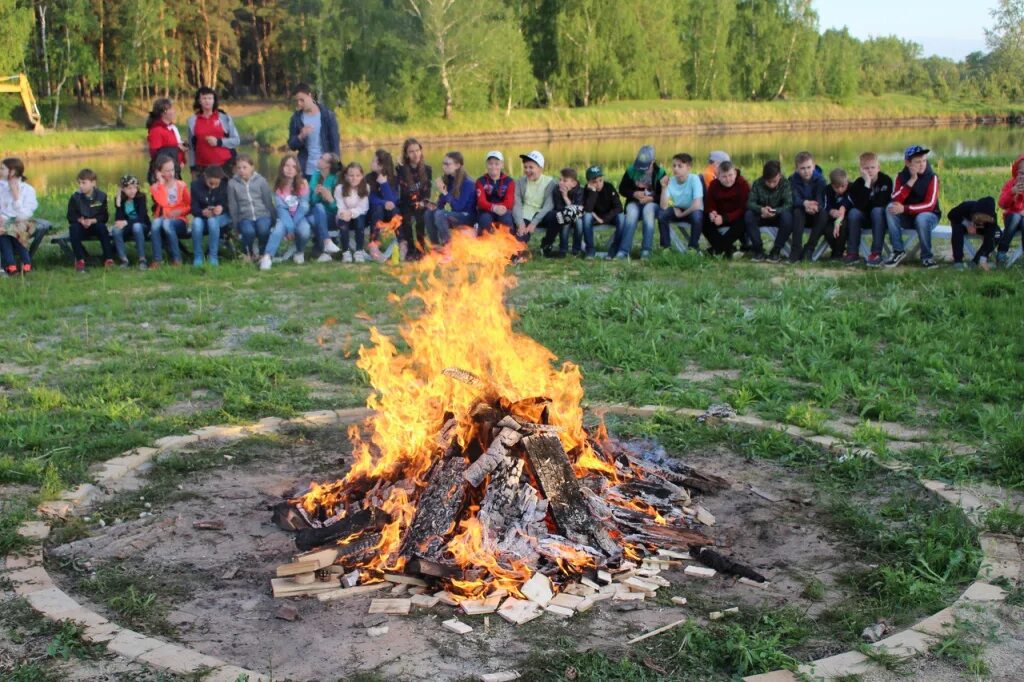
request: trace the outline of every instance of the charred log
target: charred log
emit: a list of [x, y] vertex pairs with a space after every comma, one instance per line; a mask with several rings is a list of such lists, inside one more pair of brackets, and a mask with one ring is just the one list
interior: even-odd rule
[[301, 551], [306, 551], [326, 544], [336, 540], [343, 539], [357, 533], [378, 531], [391, 521], [390, 515], [378, 508], [372, 507], [354, 513], [341, 519], [334, 523], [320, 528], [306, 528], [299, 531], [295, 540], [297, 548]]

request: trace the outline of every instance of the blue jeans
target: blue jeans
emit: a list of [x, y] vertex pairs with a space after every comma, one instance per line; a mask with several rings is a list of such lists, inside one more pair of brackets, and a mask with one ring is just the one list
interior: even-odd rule
[[228, 224], [230, 219], [228, 215], [223, 214], [206, 218], [200, 217], [194, 217], [192, 223], [192, 234], [194, 265], [199, 266], [203, 264], [203, 240], [204, 232], [208, 233], [208, 258], [211, 265], [219, 265], [218, 254], [221, 228]]
[[277, 222], [267, 241], [264, 253], [271, 256], [275, 255], [282, 240], [288, 237], [294, 239], [297, 253], [303, 253], [311, 233], [311, 228], [305, 216], [295, 218], [285, 209], [278, 208], [277, 213]]
[[[858, 255], [866, 220], [865, 214], [858, 209], [854, 208], [847, 215], [848, 234], [847, 247], [847, 252]], [[870, 250], [871, 254], [881, 254], [884, 243], [884, 237], [886, 229], [885, 216], [885, 209], [881, 207], [876, 207], [870, 210], [870, 223], [872, 238]]]
[[153, 260], [158, 263], [162, 262], [162, 239], [166, 239], [172, 262], [177, 263], [181, 261], [179, 238], [185, 236], [186, 230], [186, 224], [184, 220], [178, 218], [174, 219], [166, 218], [155, 218], [152, 223], [151, 232], [151, 240], [153, 252]]
[[655, 202], [650, 202], [642, 206], [634, 201], [626, 205], [625, 214], [622, 226], [621, 233], [615, 241], [618, 250], [616, 256], [625, 257], [629, 255], [638, 221], [642, 220], [642, 251], [648, 253], [652, 250], [654, 230], [656, 217], [659, 207]]
[[[594, 256], [596, 249], [594, 234], [594, 224], [603, 225], [605, 223], [596, 223], [594, 214], [592, 212], [584, 213], [582, 220], [582, 234], [584, 246], [584, 252], [589, 256]], [[614, 228], [616, 237], [621, 231], [624, 218], [623, 214], [620, 213], [616, 216]], [[613, 246], [609, 248], [609, 255], [614, 257], [613, 249], [616, 243], [613, 238]]]
[[479, 211], [477, 218], [478, 234], [482, 234], [485, 232], [491, 232], [494, 228], [494, 223], [498, 223], [507, 226], [510, 230], [514, 232], [514, 221], [511, 211], [499, 216], [489, 211]]
[[29, 249], [14, 237], [9, 235], [2, 235], [0, 238], [0, 264], [5, 268], [16, 265], [15, 254], [16, 250], [23, 265], [31, 265], [31, 257]]
[[317, 241], [317, 247], [320, 247], [329, 237], [330, 226], [334, 215], [324, 203], [317, 203], [313, 207], [307, 219], [311, 220], [313, 232]]
[[362, 251], [364, 247], [366, 215], [364, 214], [348, 221], [338, 219], [337, 223], [339, 230], [339, 245], [343, 252], [351, 250], [350, 246], [350, 234], [354, 233], [355, 251]]
[[689, 248], [698, 250], [700, 240], [704, 214], [702, 210], [697, 210], [681, 218], [676, 216], [674, 207], [659, 210], [658, 215], [660, 238], [660, 247], [665, 248], [671, 247], [670, 233], [671, 223], [688, 223], [690, 227]]
[[895, 215], [886, 211], [885, 215], [892, 245], [893, 251], [905, 251], [902, 233], [903, 229], [913, 229], [917, 231], [921, 246], [921, 261], [933, 258], [931, 239], [932, 233], [938, 222], [938, 216], [931, 212], [919, 214], [915, 216], [904, 214]]
[[243, 219], [238, 222], [238, 227], [243, 247], [244, 254], [252, 255], [255, 240], [258, 249], [257, 253], [261, 253], [269, 238], [272, 222], [271, 216], [261, 216], [254, 220], [250, 219]]
[[1014, 235], [1019, 231], [1024, 233], [1024, 214], [1016, 213], [1004, 213], [1004, 229], [998, 245], [998, 252], [1003, 254], [1008, 253]]
[[450, 241], [450, 232], [452, 227], [463, 225], [467, 225], [472, 226], [473, 222], [472, 218], [469, 213], [449, 211], [441, 208], [434, 210], [428, 223], [428, 231], [430, 239], [435, 245], [442, 246], [446, 244]]
[[110, 229], [116, 253], [119, 260], [124, 263], [128, 262], [126, 251], [125, 234], [130, 230], [133, 236], [138, 258], [140, 262], [146, 261], [145, 252], [145, 237], [148, 226], [142, 223], [134, 223], [121, 228], [114, 227]]

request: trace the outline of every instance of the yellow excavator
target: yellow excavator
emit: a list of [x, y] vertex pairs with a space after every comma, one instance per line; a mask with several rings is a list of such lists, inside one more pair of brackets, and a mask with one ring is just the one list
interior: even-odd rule
[[40, 134], [44, 132], [41, 115], [36, 102], [29, 80], [25, 74], [19, 74], [14, 76], [0, 77], [0, 93], [15, 93], [20, 94], [28, 119], [35, 132]]

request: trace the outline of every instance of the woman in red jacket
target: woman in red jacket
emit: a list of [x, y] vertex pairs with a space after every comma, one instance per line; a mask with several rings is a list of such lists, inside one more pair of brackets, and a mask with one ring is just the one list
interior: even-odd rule
[[185, 160], [185, 152], [188, 148], [178, 129], [174, 124], [176, 112], [173, 100], [166, 98], [160, 98], [155, 101], [146, 121], [148, 146], [150, 155], [149, 179], [151, 183], [156, 181], [154, 165], [158, 157], [165, 156], [172, 158], [175, 162], [175, 177], [180, 178], [182, 165]]
[[1009, 251], [1012, 240], [1016, 232], [1020, 231], [1024, 232], [1024, 191], [1024, 155], [1020, 155], [1014, 163], [1011, 170], [1011, 178], [1005, 183], [999, 198], [999, 207], [1003, 210], [1004, 230], [999, 240], [997, 258], [998, 266], [1005, 266], [1009, 261]]

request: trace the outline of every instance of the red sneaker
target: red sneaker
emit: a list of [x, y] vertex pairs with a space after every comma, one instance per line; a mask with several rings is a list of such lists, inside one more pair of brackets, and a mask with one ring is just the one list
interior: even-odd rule
[[104, 262], [104, 267], [106, 268], [110, 268], [114, 266], [114, 261], [111, 259], [106, 259]]
[[77, 260], [75, 263], [75, 268], [76, 272], [85, 272], [86, 265], [84, 260]]
[[27, 274], [31, 272], [32, 271], [32, 267], [31, 263], [27, 263], [22, 265], [22, 274]]
[[153, 270], [158, 269], [159, 265], [160, 267], [160, 262], [158, 261], [154, 261], [149, 264], [149, 269]]
[[17, 266], [15, 265], [10, 265], [5, 268], [6, 272], [11, 275], [17, 274], [18, 270]]

